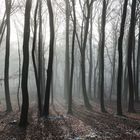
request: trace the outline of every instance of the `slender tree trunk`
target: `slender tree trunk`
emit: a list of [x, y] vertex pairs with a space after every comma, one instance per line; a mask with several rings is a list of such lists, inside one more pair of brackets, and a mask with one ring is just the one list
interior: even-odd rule
[[91, 108], [91, 106], [89, 102], [89, 100], [87, 94], [86, 85], [86, 81], [85, 76], [86, 78], [85, 73], [85, 52], [83, 52], [81, 60], [81, 65], [82, 79], [82, 87], [83, 93], [82, 91], [83, 94], [85, 106], [88, 108]]
[[50, 27], [50, 38], [49, 53], [49, 58], [48, 62], [47, 77], [46, 88], [45, 95], [45, 99], [43, 111], [43, 114], [46, 118], [49, 114], [49, 108], [50, 94], [50, 90], [52, 77], [53, 61], [54, 45], [54, 40], [55, 34], [54, 29], [54, 25], [53, 12], [52, 7], [51, 0], [47, 0], [47, 4], [49, 13], [49, 17], [50, 21], [49, 19]]
[[38, 80], [39, 84], [40, 96], [40, 100], [42, 95], [43, 95], [45, 91], [44, 92], [43, 82], [44, 84], [43, 80], [44, 76], [43, 78], [43, 70], [44, 68], [43, 63], [44, 65], [43, 60], [43, 54], [44, 56], [43, 51], [43, 46], [42, 39], [43, 41], [42, 37], [43, 39], [42, 30], [42, 0], [39, 0], [39, 35], [38, 50]]
[[[20, 107], [20, 94], [19, 96], [20, 92], [21, 80], [21, 58], [20, 49], [20, 45], [18, 32], [17, 30], [17, 36], [18, 46], [18, 50], [19, 64], [19, 77], [18, 82], [17, 95], [17, 99], [19, 110], [19, 112], [21, 108]], [[15, 23], [15, 25], [16, 25], [16, 24]]]
[[69, 75], [70, 76], [69, 68], [70, 70], [69, 65], [70, 65], [69, 62], [69, 23], [70, 19], [69, 21], [70, 16], [69, 5], [69, 0], [67, 0], [65, 1], [66, 5], [66, 41], [65, 56], [65, 74], [63, 75], [65, 75], [64, 79], [65, 77], [64, 82], [64, 97], [66, 100], [67, 101], [68, 100], [68, 96], [70, 88], [70, 81], [69, 83], [70, 79]]
[[52, 76], [51, 87], [51, 105], [54, 105], [54, 85], [53, 83], [54, 79], [53, 78], [54, 76], [52, 72]]
[[87, 42], [87, 39], [89, 27], [89, 23], [91, 11], [91, 8], [94, 1], [91, 1], [90, 4], [88, 0], [87, 3], [87, 12], [85, 24], [84, 35], [84, 37], [81, 49], [81, 65], [82, 79], [82, 84], [83, 94], [85, 106], [89, 109], [91, 108], [91, 106], [89, 102], [88, 96], [87, 95], [86, 82], [86, 78], [85, 71], [86, 73], [85, 64], [85, 54]]
[[[127, 106], [128, 96], [128, 74], [127, 63], [124, 68], [123, 82], [123, 91], [122, 89], [123, 93], [122, 91], [123, 95], [122, 93], [123, 100], [123, 104], [126, 106]], [[127, 61], [127, 56], [126, 58], [126, 63]]]
[[25, 14], [24, 29], [23, 47], [23, 58], [22, 75], [21, 87], [22, 89], [22, 104], [20, 120], [19, 125], [21, 127], [26, 127], [28, 123], [28, 111], [29, 105], [28, 88], [28, 77], [29, 61], [29, 46], [30, 30], [30, 14], [32, 2], [32, 0], [26, 0]]
[[76, 28], [76, 21], [75, 6], [75, 2], [76, 1], [72, 0], [73, 12], [74, 21], [73, 22], [73, 32], [72, 41], [72, 45], [71, 60], [71, 68], [70, 83], [70, 89], [69, 93], [68, 108], [68, 113], [71, 114], [72, 114], [72, 93], [73, 89], [72, 91], [73, 87], [73, 81], [74, 67], [74, 52], [75, 42]]
[[99, 71], [100, 78], [100, 82], [99, 80], [100, 84], [100, 102], [101, 110], [102, 112], [106, 112], [104, 104], [104, 54], [105, 40], [105, 32], [106, 18], [106, 9], [107, 5], [106, 4], [106, 0], [103, 0], [103, 6], [102, 13], [102, 17], [101, 32], [102, 32], [101, 37], [101, 44], [100, 48], [101, 46], [100, 53], [101, 53], [100, 56], [101, 54], [100, 61], [100, 73]]
[[129, 98], [128, 111], [131, 112], [135, 112], [134, 105], [134, 86], [133, 79], [132, 64], [132, 56], [133, 44], [135, 25], [135, 19], [136, 21], [135, 16], [136, 12], [135, 14], [136, 8], [136, 0], [133, 0], [132, 3], [131, 14], [131, 18], [129, 32], [128, 47], [128, 69], [129, 85]]
[[[136, 45], [135, 38], [136, 40], [135, 35], [135, 31], [134, 29], [133, 42], [133, 46], [132, 50], [133, 48], [132, 53], [132, 58], [133, 66], [132, 64], [133, 77], [134, 91], [134, 99], [137, 99], [135, 98], [136, 96], [136, 68], [135, 55], [135, 43]], [[136, 26], [136, 22], [135, 20], [135, 24]]]
[[119, 55], [118, 68], [118, 72], [117, 87], [117, 113], [118, 115], [122, 115], [122, 104], [121, 100], [123, 99], [121, 99], [122, 93], [122, 82], [123, 66], [123, 58], [122, 54], [123, 56], [122, 50], [123, 52], [122, 47], [124, 33], [125, 21], [126, 20], [127, 8], [128, 0], [125, 0], [124, 2], [123, 13], [122, 18], [120, 31], [120, 35], [118, 41], [118, 49]]
[[117, 39], [117, 37], [116, 34], [114, 39], [115, 39], [114, 47], [113, 60], [113, 66], [112, 75], [111, 80], [112, 78], [111, 82], [112, 81], [111, 85], [110, 98], [110, 103], [112, 99], [112, 95], [114, 91], [115, 92], [114, 88], [116, 81], [115, 83], [116, 79], [116, 63], [115, 65], [116, 61], [115, 63], [116, 59], [116, 51], [117, 43], [116, 37]]
[[6, 17], [7, 15], [6, 22], [7, 28], [6, 43], [6, 47], [5, 58], [5, 62], [4, 77], [5, 92], [6, 106], [8, 112], [12, 111], [11, 101], [10, 97], [9, 84], [9, 65], [10, 49], [10, 21], [11, 5], [11, 0], [5, 0], [6, 10]]
[[135, 99], [137, 103], [139, 100], [139, 77], [140, 63], [140, 19], [139, 21], [139, 32], [138, 45], [137, 59], [137, 63], [136, 74], [136, 90]]
[[92, 93], [91, 89], [92, 81], [92, 75], [93, 63], [93, 59], [92, 54], [93, 56], [92, 51], [92, 33], [93, 27], [92, 23], [93, 25], [92, 21], [93, 23], [92, 16], [92, 9], [91, 7], [91, 11], [90, 22], [90, 36], [89, 40], [90, 52], [89, 51], [90, 55], [89, 70], [89, 78], [88, 76], [89, 81], [88, 86], [89, 98], [92, 99]]
[[40, 89], [38, 77], [38, 73], [36, 64], [35, 53], [36, 46], [37, 34], [37, 14], [39, 2], [37, 1], [35, 9], [34, 18], [34, 33], [33, 38], [32, 53], [32, 58], [34, 71], [35, 75], [35, 79], [37, 90], [38, 104], [39, 115], [41, 115], [42, 111], [41, 100]]

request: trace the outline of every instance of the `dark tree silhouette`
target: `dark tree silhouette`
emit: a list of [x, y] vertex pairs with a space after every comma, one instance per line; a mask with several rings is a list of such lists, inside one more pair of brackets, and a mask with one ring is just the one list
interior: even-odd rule
[[73, 83], [73, 79], [74, 65], [74, 51], [75, 43], [76, 29], [76, 19], [75, 6], [75, 2], [76, 1], [72, 0], [73, 14], [73, 30], [72, 41], [72, 45], [71, 60], [71, 68], [70, 83], [70, 89], [69, 93], [68, 108], [68, 113], [71, 114], [72, 114], [72, 95]]
[[134, 105], [134, 84], [133, 79], [132, 64], [132, 56], [133, 46], [133, 42], [135, 30], [135, 24], [136, 16], [135, 18], [136, 10], [136, 0], [134, 0], [132, 1], [131, 14], [130, 26], [129, 31], [128, 46], [128, 60], [127, 65], [128, 63], [128, 69], [129, 85], [129, 98], [128, 111], [131, 112], [135, 112]]
[[32, 0], [26, 0], [25, 14], [24, 29], [23, 47], [23, 58], [22, 75], [21, 87], [22, 89], [22, 104], [20, 120], [19, 125], [20, 127], [24, 127], [27, 126], [28, 122], [28, 111], [29, 105], [28, 88], [28, 76], [29, 60], [29, 46], [30, 30], [30, 14], [32, 2]]
[[99, 72], [100, 76], [99, 76], [100, 78], [99, 82], [100, 84], [100, 100], [101, 110], [102, 112], [106, 112], [104, 105], [104, 54], [105, 40], [105, 33], [106, 19], [106, 9], [107, 7], [106, 0], [103, 0], [103, 4], [102, 15], [101, 32], [102, 33], [101, 35], [101, 39], [100, 54], [101, 52], [100, 56], [101, 54], [100, 59], [100, 74]]
[[122, 46], [124, 33], [125, 23], [127, 11], [127, 8], [128, 0], [125, 0], [124, 3], [122, 18], [120, 29], [120, 35], [118, 41], [118, 53], [119, 51], [118, 55], [119, 53], [118, 69], [118, 73], [117, 86], [117, 113], [118, 115], [122, 115], [122, 106], [121, 99], [122, 93], [121, 95], [122, 91], [122, 80], [123, 68], [123, 64], [122, 60], [123, 62], [122, 58], [123, 60]]
[[[43, 73], [43, 65], [44, 67], [43, 58], [43, 54], [44, 56], [43, 51], [43, 46], [42, 39], [43, 41], [42, 37], [43, 39], [42, 30], [42, 0], [39, 0], [39, 32], [38, 37], [39, 35], [38, 48], [38, 85], [39, 83], [38, 87], [39, 85], [40, 94], [40, 98], [42, 98], [44, 94], [45, 90], [44, 83], [45, 85], [45, 81], [43, 81], [44, 76]], [[42, 99], [40, 103], [41, 103], [42, 106]]]
[[85, 13], [87, 13], [86, 16], [84, 12], [83, 15], [85, 19], [84, 34], [84, 35], [81, 48], [80, 50], [81, 54], [81, 65], [82, 81], [82, 86], [84, 101], [85, 105], [89, 110], [91, 107], [91, 106], [89, 102], [88, 96], [87, 95], [86, 82], [86, 78], [85, 71], [86, 73], [85, 62], [85, 54], [87, 43], [87, 39], [88, 35], [89, 25], [91, 10], [94, 0], [90, 2], [91, 1], [87, 0], [86, 5], [87, 12]]
[[66, 8], [66, 12], [65, 10], [66, 14], [66, 43], [65, 48], [66, 46], [65, 51], [65, 72], [64, 87], [64, 97], [66, 100], [67, 101], [68, 100], [68, 96], [70, 88], [70, 75], [69, 77], [70, 73], [70, 69], [69, 66], [70, 68], [69, 59], [69, 29], [70, 15], [70, 7], [69, 0], [66, 0], [65, 2]]
[[9, 65], [10, 49], [10, 21], [11, 5], [11, 0], [5, 0], [6, 10], [6, 21], [7, 29], [6, 42], [6, 46], [5, 59], [5, 63], [4, 76], [5, 92], [6, 104], [7, 110], [8, 112], [12, 111], [11, 101], [10, 97], [9, 84]]
[[93, 31], [93, 19], [92, 14], [93, 16], [92, 12], [93, 10], [93, 6], [91, 9], [90, 20], [90, 28], [89, 43], [89, 48], [90, 46], [89, 51], [89, 58], [90, 56], [89, 65], [89, 71], [88, 82], [89, 80], [88, 85], [88, 94], [90, 99], [92, 99], [92, 89], [91, 91], [92, 87], [92, 81], [93, 67], [93, 52], [92, 48], [93, 42], [92, 44], [93, 34], [92, 36], [93, 32], [92, 29]]
[[137, 59], [137, 64], [136, 77], [136, 97], [135, 98], [138, 103], [139, 99], [139, 77], [140, 63], [140, 19], [139, 21], [139, 33], [138, 42], [138, 46]]
[[54, 25], [53, 12], [52, 7], [51, 0], [47, 0], [47, 4], [49, 13], [49, 17], [50, 33], [50, 37], [49, 52], [49, 58], [48, 62], [47, 77], [46, 88], [45, 95], [45, 99], [43, 111], [43, 116], [47, 117], [49, 114], [49, 108], [50, 94], [51, 82], [52, 78], [53, 62], [54, 46], [54, 39], [55, 35], [54, 30]]
[[38, 102], [39, 115], [41, 115], [42, 111], [41, 100], [40, 89], [38, 77], [37, 64], [36, 66], [35, 52], [36, 46], [37, 42], [36, 44], [37, 40], [37, 15], [38, 7], [39, 3], [38, 5], [39, 2], [37, 0], [34, 14], [34, 31], [33, 40], [32, 55], [33, 66], [34, 68], [35, 78], [37, 90]]

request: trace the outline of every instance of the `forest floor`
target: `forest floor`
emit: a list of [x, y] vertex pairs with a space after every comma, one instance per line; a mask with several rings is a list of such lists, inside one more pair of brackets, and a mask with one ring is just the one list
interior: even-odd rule
[[[18, 126], [18, 122], [20, 114], [20, 112], [19, 111], [15, 111], [8, 114], [5, 112], [0, 112], [0, 140], [140, 140], [140, 115], [139, 113], [135, 114], [126, 113], [124, 117], [120, 117], [116, 115], [115, 114], [112, 110], [112, 109], [107, 106], [107, 111], [110, 113], [101, 113], [99, 109], [99, 104], [94, 102], [92, 110], [88, 110], [84, 107], [82, 102], [77, 103], [79, 104], [74, 103], [73, 108], [73, 115], [67, 115], [65, 107], [62, 101], [61, 102], [57, 100], [56, 99], [54, 107], [53, 105], [50, 110], [50, 115], [51, 116], [46, 119], [42, 118], [38, 119], [35, 107], [34, 108], [30, 108], [29, 113], [29, 124], [27, 128], [28, 129], [19, 128]], [[140, 109], [140, 104], [136, 104], [136, 109]], [[138, 111], [140, 112], [140, 110], [137, 110]]]

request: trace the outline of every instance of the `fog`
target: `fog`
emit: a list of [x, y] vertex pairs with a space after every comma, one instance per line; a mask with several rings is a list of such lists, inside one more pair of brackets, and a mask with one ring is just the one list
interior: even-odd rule
[[[39, 127], [43, 124], [45, 129], [49, 129], [41, 118], [45, 119], [55, 115], [57, 124], [57, 117], [66, 120], [68, 124], [63, 126], [64, 130], [68, 128], [69, 137], [61, 138], [58, 136], [56, 139], [67, 139], [72, 137], [71, 133], [76, 131], [75, 127], [79, 128], [80, 132], [78, 131], [77, 137], [86, 139], [88, 134], [91, 140], [91, 133], [106, 140], [106, 132], [111, 140], [116, 138], [123, 139], [123, 135], [126, 139], [132, 136], [123, 132], [128, 132], [127, 127], [131, 127], [132, 130], [138, 126], [134, 125], [139, 121], [139, 92], [140, 52], [140, 1], [138, 0], [59, 0], [0, 0], [0, 87], [0, 113], [6, 112], [7, 114], [12, 112], [18, 114], [15, 118], [12, 114], [10, 119], [15, 119], [20, 128], [28, 126], [28, 122], [33, 122], [33, 128], [36, 128], [36, 120], [40, 120]], [[122, 117], [126, 117], [132, 119], [125, 129], [119, 126], [126, 125]], [[49, 135], [45, 133], [45, 137], [37, 135], [38, 139], [47, 139]], [[71, 122], [73, 126], [75, 121], [79, 124], [74, 127], [68, 125]], [[116, 132], [112, 122], [118, 123]], [[102, 126], [104, 121], [108, 126], [108, 130]], [[140, 138], [140, 133], [136, 134], [132, 133], [136, 138]], [[28, 139], [34, 139], [30, 133]], [[85, 124], [83, 135], [80, 134]], [[53, 136], [52, 134], [51, 139], [55, 139]], [[16, 140], [18, 136], [16, 132]], [[76, 140], [76, 135], [73, 139]], [[2, 117], [0, 119], [3, 123]], [[82, 128], [80, 125], [82, 121]], [[8, 135], [15, 135], [8, 133]], [[27, 134], [25, 139], [28, 138]], [[32, 132], [32, 126], [30, 126]], [[5, 136], [1, 136], [5, 139]]]

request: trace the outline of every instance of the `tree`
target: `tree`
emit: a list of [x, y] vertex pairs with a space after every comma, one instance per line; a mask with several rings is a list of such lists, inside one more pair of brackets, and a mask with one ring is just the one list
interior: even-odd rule
[[73, 14], [73, 30], [72, 41], [72, 45], [71, 60], [71, 68], [70, 83], [69, 97], [68, 104], [68, 113], [71, 114], [72, 114], [72, 95], [73, 83], [73, 79], [74, 65], [74, 49], [75, 43], [76, 29], [76, 19], [75, 6], [75, 2], [76, 1], [72, 0]]
[[139, 77], [140, 63], [140, 19], [139, 22], [139, 33], [138, 42], [138, 46], [137, 59], [137, 67], [136, 76], [137, 74], [136, 81], [136, 97], [135, 97], [137, 102], [138, 100], [139, 102]]
[[132, 56], [133, 44], [135, 29], [135, 24], [136, 16], [135, 18], [136, 12], [136, 0], [133, 0], [132, 2], [131, 13], [131, 17], [129, 31], [128, 46], [128, 63], [127, 61], [128, 69], [129, 85], [129, 98], [128, 111], [131, 112], [135, 112], [134, 105], [134, 84], [133, 80], [132, 65]]
[[5, 92], [6, 104], [7, 110], [8, 112], [12, 111], [11, 101], [10, 97], [9, 84], [9, 65], [10, 49], [10, 21], [11, 5], [11, 0], [5, 0], [6, 10], [6, 22], [7, 28], [6, 43], [6, 47], [5, 58], [5, 62], [4, 77]]
[[85, 69], [86, 71], [85, 66], [85, 54], [87, 43], [87, 39], [89, 27], [89, 23], [90, 19], [91, 10], [94, 0], [90, 2], [88, 1], [90, 0], [87, 0], [85, 4], [86, 6], [86, 11], [87, 9], [86, 15], [84, 11], [82, 12], [84, 12], [83, 15], [85, 20], [84, 33], [83, 42], [81, 39], [82, 44], [80, 48], [81, 58], [81, 65], [82, 81], [82, 86], [84, 101], [85, 105], [88, 109], [92, 107], [91, 106], [89, 102], [89, 100], [87, 94], [86, 84], [86, 80]]
[[54, 46], [54, 36], [55, 38], [54, 25], [53, 12], [52, 7], [51, 0], [47, 0], [48, 11], [49, 13], [49, 17], [50, 33], [50, 37], [49, 52], [49, 58], [48, 63], [47, 76], [46, 89], [45, 94], [45, 98], [43, 110], [43, 116], [47, 117], [49, 114], [49, 108], [50, 94], [51, 82], [52, 78], [53, 62]]
[[123, 59], [122, 47], [124, 32], [125, 23], [127, 11], [127, 6], [128, 0], [125, 0], [124, 3], [122, 18], [120, 29], [120, 35], [118, 41], [118, 52], [119, 56], [118, 67], [118, 72], [117, 87], [117, 113], [118, 115], [122, 115], [122, 105], [121, 101], [122, 91], [122, 79], [123, 67], [122, 60], [123, 62], [122, 58]]
[[106, 0], [103, 0], [102, 16], [101, 29], [101, 34], [102, 32], [101, 37], [100, 52], [100, 62], [99, 77], [99, 82], [100, 90], [99, 88], [100, 92], [99, 92], [100, 94], [100, 100], [101, 110], [102, 112], [106, 112], [104, 105], [104, 54], [105, 40], [105, 33], [106, 19], [106, 13], [107, 5]]
[[0, 27], [0, 47], [2, 42], [2, 41], [5, 30], [6, 26], [5, 20], [6, 14], [6, 12], [5, 12], [2, 19]]
[[89, 53], [90, 57], [89, 64], [89, 75], [88, 80], [89, 80], [88, 84], [88, 88], [89, 98], [92, 99], [92, 94], [91, 96], [92, 92], [91, 94], [92, 90], [91, 92], [92, 79], [92, 75], [93, 71], [92, 72], [93, 66], [93, 59], [92, 54], [93, 56], [92, 46], [93, 42], [92, 44], [92, 38], [93, 40], [92, 36], [93, 32], [92, 33], [93, 27], [93, 18], [92, 17], [93, 13], [92, 15], [93, 8], [92, 6], [91, 10], [90, 19], [90, 29], [89, 42], [89, 48], [90, 46], [89, 51], [90, 55]]
[[[17, 95], [17, 99], [19, 110], [20, 112], [20, 99], [19, 95], [20, 93], [21, 79], [21, 59], [20, 46], [19, 38], [18, 29], [17, 32], [17, 39], [18, 47], [18, 51], [19, 65], [18, 63], [19, 67], [18, 69], [19, 71], [19, 77], [18, 82]], [[15, 28], [17, 26], [15, 22]]]
[[36, 41], [37, 43], [36, 39], [37, 41], [37, 15], [38, 7], [41, 7], [39, 6], [38, 6], [40, 2], [37, 1], [36, 4], [34, 15], [34, 29], [33, 40], [32, 55], [33, 66], [35, 75], [35, 78], [37, 90], [38, 102], [39, 115], [41, 115], [42, 111], [41, 101], [40, 88], [40, 84], [38, 78], [39, 80], [39, 75], [38, 74], [36, 62], [35, 55], [36, 43], [37, 45]]
[[115, 26], [114, 28], [114, 23], [112, 24], [113, 34], [113, 48], [114, 46], [113, 51], [113, 56], [112, 61], [113, 59], [112, 64], [112, 74], [111, 79], [112, 83], [111, 84], [110, 97], [110, 101], [111, 103], [112, 95], [115, 91], [116, 94], [116, 50], [118, 41], [117, 40], [117, 35], [118, 21], [117, 22]]
[[[43, 75], [44, 69], [44, 65], [45, 65], [44, 61], [43, 46], [43, 41], [42, 37], [43, 39], [42, 28], [42, 0], [39, 0], [39, 33], [38, 37], [39, 35], [38, 48], [38, 81], [40, 93], [40, 98], [43, 97], [43, 96], [45, 92], [45, 85], [44, 87], [45, 82], [44, 77], [45, 79], [45, 75]], [[41, 100], [40, 103], [42, 106]], [[39, 111], [43, 112], [41, 110], [43, 109], [39, 108], [42, 109]]]
[[22, 75], [21, 87], [22, 89], [22, 104], [20, 120], [19, 125], [21, 127], [23, 127], [27, 126], [28, 122], [28, 111], [29, 105], [28, 88], [28, 76], [29, 60], [29, 46], [30, 30], [30, 14], [32, 2], [32, 0], [26, 0], [25, 15], [24, 26], [24, 30], [23, 47], [23, 58]]
[[69, 62], [69, 29], [70, 15], [70, 10], [69, 12], [70, 9], [69, 0], [65, 0], [66, 10], [66, 44], [65, 48], [66, 46], [65, 51], [65, 72], [64, 87], [64, 96], [66, 100], [69, 98], [67, 98], [70, 91], [69, 92], [70, 88], [70, 81], [69, 83], [70, 79], [69, 75], [70, 76], [69, 68], [70, 70], [69, 65], [70, 65]]

